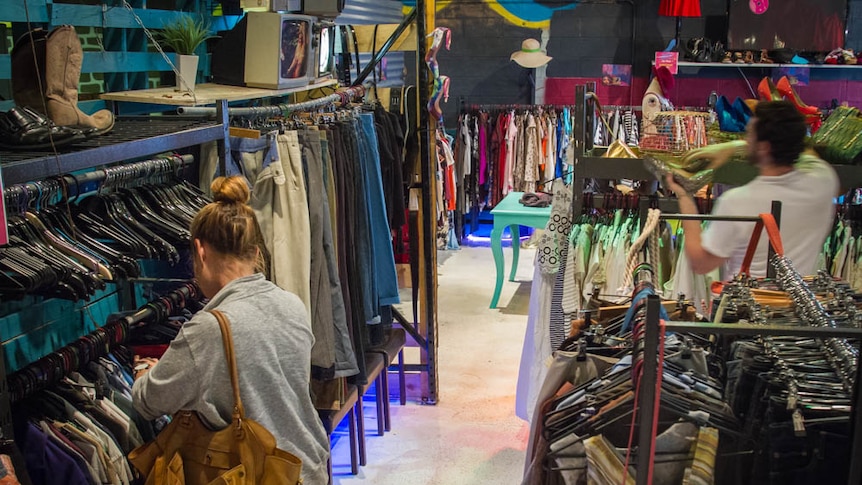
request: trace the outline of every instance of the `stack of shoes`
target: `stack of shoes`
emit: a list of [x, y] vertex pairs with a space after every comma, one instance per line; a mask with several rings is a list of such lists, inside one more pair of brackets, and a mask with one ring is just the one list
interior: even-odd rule
[[7, 150], [40, 150], [57, 148], [85, 140], [86, 136], [82, 130], [69, 127], [60, 127], [28, 107], [15, 107], [4, 113], [0, 113], [0, 148]]
[[834, 65], [844, 64], [849, 65], [855, 65], [859, 62], [856, 55], [853, 50], [838, 48], [827, 54], [824, 60], [824, 63]]
[[[114, 117], [110, 110], [100, 110], [90, 116], [78, 109], [78, 87], [83, 61], [83, 51], [80, 40], [73, 26], [63, 25], [48, 32], [43, 29], [34, 29], [21, 36], [17, 41], [11, 53], [12, 83], [13, 98], [20, 111], [46, 118], [58, 127], [68, 128], [65, 132], [76, 130], [79, 139], [97, 136], [111, 131], [114, 125]], [[14, 120], [7, 112], [7, 119], [3, 123], [5, 130], [18, 126], [26, 131], [27, 122]], [[23, 138], [29, 141], [32, 137], [28, 135]]]

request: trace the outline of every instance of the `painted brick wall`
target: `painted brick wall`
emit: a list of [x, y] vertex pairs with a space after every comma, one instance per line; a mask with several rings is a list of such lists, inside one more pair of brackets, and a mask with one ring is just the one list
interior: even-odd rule
[[[602, 63], [633, 64], [635, 79], [633, 88], [601, 86], [599, 92], [604, 102], [610, 104], [640, 104], [655, 51], [663, 49], [676, 32], [676, 19], [657, 15], [660, 0], [634, 0], [637, 7], [633, 47], [632, 38], [632, 6], [626, 2], [578, 5], [575, 9], [555, 12], [551, 22], [547, 53], [555, 58], [547, 67], [546, 102], [562, 104], [572, 103], [575, 83], [590, 80], [600, 81]], [[452, 52], [439, 51], [440, 71], [452, 78], [451, 98], [444, 111], [448, 127], [452, 128], [459, 98], [463, 97], [470, 103], [523, 103], [528, 97], [522, 92], [528, 84], [522, 70], [509, 60], [510, 53], [519, 48], [520, 41], [527, 37], [540, 38], [541, 31], [514, 26], [495, 14], [483, 2], [453, 0], [452, 4], [438, 13], [436, 24], [453, 28]], [[677, 86], [668, 96], [678, 106], [703, 106], [710, 92], [714, 90], [730, 97], [753, 97], [752, 90], [763, 76], [772, 74], [769, 70], [745, 69], [742, 76], [735, 68], [702, 69], [686, 68], [678, 76]], [[862, 106], [862, 67], [858, 70], [811, 70], [811, 86], [798, 88], [798, 92], [808, 103], [825, 106], [834, 98]], [[727, 0], [701, 0], [702, 17], [681, 19], [681, 39], [707, 35], [710, 39], [725, 40]], [[849, 0], [847, 48], [862, 49], [862, 0]]]
[[541, 39], [541, 31], [516, 26], [506, 21], [488, 7], [485, 3], [471, 0], [456, 0], [437, 14], [436, 25], [452, 29], [452, 43], [451, 52], [441, 48], [437, 56], [441, 74], [451, 77], [450, 97], [444, 108], [444, 119], [448, 128], [455, 127], [460, 100], [473, 104], [505, 104], [529, 102], [531, 89], [527, 71], [508, 59], [513, 51], [519, 50], [522, 40], [530, 37]]

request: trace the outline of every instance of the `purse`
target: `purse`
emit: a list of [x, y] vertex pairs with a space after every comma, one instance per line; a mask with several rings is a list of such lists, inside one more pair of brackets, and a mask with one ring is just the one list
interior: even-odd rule
[[813, 134], [812, 142], [824, 159], [833, 164], [851, 164], [858, 163], [859, 156], [862, 151], [862, 117], [858, 108], [839, 106], [829, 116], [818, 131]]
[[219, 310], [211, 310], [220, 326], [235, 402], [231, 425], [219, 431], [212, 431], [205, 426], [195, 411], [179, 411], [154, 441], [138, 447], [129, 454], [129, 460], [146, 479], [145, 485], [301, 485], [301, 460], [292, 454], [277, 448], [274, 436], [259, 423], [246, 418], [240, 395], [235, 355], [230, 327], [226, 317]]

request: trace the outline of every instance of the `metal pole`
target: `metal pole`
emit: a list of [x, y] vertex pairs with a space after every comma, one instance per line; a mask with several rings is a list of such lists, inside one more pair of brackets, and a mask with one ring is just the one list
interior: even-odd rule
[[436, 188], [435, 145], [433, 138], [436, 127], [426, 108], [431, 96], [432, 86], [428, 68], [423, 64], [428, 47], [427, 31], [434, 29], [435, 4], [434, 0], [417, 0], [416, 6], [417, 46], [417, 76], [420, 156], [421, 190], [420, 218], [421, 230], [421, 244], [420, 267], [422, 274], [420, 297], [422, 320], [420, 327], [425, 329], [427, 346], [424, 357], [427, 362], [427, 386], [423, 400], [432, 405], [437, 403], [436, 314], [436, 291], [437, 287], [435, 193]]
[[658, 369], [657, 361], [659, 334], [659, 311], [661, 304], [658, 295], [648, 295], [646, 305], [646, 320], [643, 355], [643, 374], [640, 380], [639, 402], [635, 404], [639, 407], [639, 439], [636, 481], [637, 485], [651, 485], [648, 481], [648, 471], [650, 464], [650, 458], [655, 430], [652, 429], [653, 418], [657, 410], [654, 405], [655, 393], [660, 393], [660, 389], [656, 388]]
[[855, 384], [853, 394], [852, 424], [852, 439], [851, 458], [848, 481], [848, 485], [857, 485], [862, 483], [862, 420], [859, 413], [862, 408], [862, 392], [860, 392], [860, 383], [862, 383], [862, 366], [857, 364]]
[[231, 153], [230, 144], [230, 126], [228, 100], [217, 100], [216, 116], [223, 128], [223, 136], [217, 140], [219, 160], [219, 167], [217, 175], [227, 176], [227, 160]]
[[[388, 52], [394, 43], [414, 20], [421, 18], [418, 2], [417, 5], [399, 25], [393, 33], [387, 40], [376, 54], [374, 58], [365, 67], [351, 86], [357, 86], [363, 83], [363, 82]], [[425, 40], [424, 35], [419, 35], [417, 28], [417, 34], [419, 45], [423, 45]], [[427, 7], [421, 13], [423, 16], [428, 9]], [[433, 27], [433, 20], [430, 25]], [[435, 11], [432, 7], [431, 12]], [[432, 6], [434, 2], [431, 0]], [[420, 58], [424, 59], [424, 55]]]

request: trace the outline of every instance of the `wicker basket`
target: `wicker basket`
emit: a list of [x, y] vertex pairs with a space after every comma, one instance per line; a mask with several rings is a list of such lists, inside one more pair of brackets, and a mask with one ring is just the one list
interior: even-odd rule
[[705, 127], [709, 118], [709, 113], [693, 111], [667, 111], [657, 113], [650, 122], [655, 130], [644, 130], [640, 142], [640, 148], [650, 151], [665, 152], [675, 154], [680, 154], [692, 149], [704, 146], [709, 143]]

